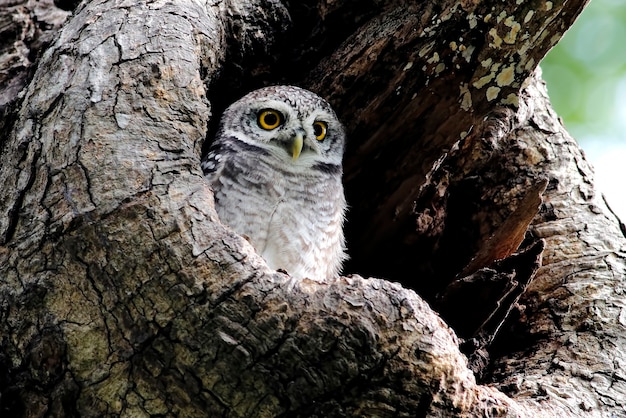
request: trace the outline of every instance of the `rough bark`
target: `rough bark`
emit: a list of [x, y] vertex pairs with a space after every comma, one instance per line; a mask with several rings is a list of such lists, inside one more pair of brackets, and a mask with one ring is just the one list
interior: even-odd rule
[[[11, 416], [547, 416], [621, 416], [626, 407], [623, 365], [626, 360], [623, 291], [626, 244], [620, 225], [594, 190], [591, 168], [552, 110], [536, 65], [584, 6], [584, 1], [522, 3], [493, 1], [421, 3], [367, 1], [301, 2], [253, 1], [144, 3], [100, 0], [82, 3], [57, 33], [54, 25], [45, 29], [54, 42], [41, 56], [31, 82], [22, 90], [35, 59], [13, 69], [19, 83], [1, 86], [5, 98], [0, 174], [0, 411]], [[289, 82], [313, 89], [331, 101], [346, 123], [351, 140], [345, 160], [346, 188], [351, 207], [348, 232], [352, 261], [345, 271], [372, 274], [403, 283], [353, 275], [322, 283], [292, 280], [284, 273], [270, 271], [246, 241], [218, 223], [209, 189], [198, 168], [203, 147], [221, 109], [246, 90], [270, 82]]]

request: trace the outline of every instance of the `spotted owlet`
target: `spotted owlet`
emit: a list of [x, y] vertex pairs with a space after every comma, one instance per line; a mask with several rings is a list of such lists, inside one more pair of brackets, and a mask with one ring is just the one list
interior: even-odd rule
[[294, 86], [271, 86], [254, 91], [232, 104], [223, 114], [217, 135], [202, 163], [202, 168], [214, 191], [216, 209], [221, 221], [242, 236], [246, 237], [271, 268], [285, 270], [293, 277], [322, 281], [338, 274], [345, 256], [343, 223], [346, 206], [342, 183], [342, 159], [345, 143], [344, 129], [327, 101], [308, 91]]

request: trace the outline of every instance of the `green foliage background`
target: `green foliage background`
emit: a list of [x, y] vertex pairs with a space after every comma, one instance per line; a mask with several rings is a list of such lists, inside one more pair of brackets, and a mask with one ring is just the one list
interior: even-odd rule
[[626, 83], [624, 79], [626, 75], [626, 0], [592, 0], [573, 26], [542, 62], [543, 76], [547, 83], [552, 102], [559, 115], [562, 116], [570, 132], [583, 143], [586, 136], [605, 135], [618, 135], [617, 126], [625, 127], [621, 121], [626, 115], [617, 105], [625, 106]]
[[626, 220], [626, 128], [626, 0], [592, 0], [574, 25], [541, 63], [543, 73], [554, 108], [563, 119], [567, 129], [578, 141], [595, 168], [597, 184], [605, 194], [609, 203], [622, 219]]

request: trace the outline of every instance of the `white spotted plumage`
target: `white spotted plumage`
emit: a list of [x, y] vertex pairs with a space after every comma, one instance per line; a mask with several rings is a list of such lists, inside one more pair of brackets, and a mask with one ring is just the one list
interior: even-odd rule
[[[231, 105], [222, 116], [218, 133], [202, 163], [202, 168], [214, 191], [216, 209], [221, 221], [239, 234], [247, 238], [271, 268], [284, 270], [294, 277], [322, 281], [337, 275], [346, 256], [343, 229], [343, 223], [346, 206], [342, 183], [342, 159], [345, 142], [344, 130], [328, 103], [309, 91], [291, 86], [273, 86], [254, 91]], [[263, 127], [260, 118], [264, 111], [276, 112], [277, 119], [267, 119], [278, 124], [276, 128], [268, 129]], [[319, 122], [327, 128], [323, 140], [316, 139], [320, 134]]]

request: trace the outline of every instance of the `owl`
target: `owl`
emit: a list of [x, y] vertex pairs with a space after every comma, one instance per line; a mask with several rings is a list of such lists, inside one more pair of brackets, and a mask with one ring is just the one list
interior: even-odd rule
[[215, 204], [220, 221], [248, 240], [271, 268], [285, 270], [293, 277], [323, 281], [338, 274], [346, 257], [343, 225], [346, 206], [342, 182], [342, 159], [345, 146], [345, 135], [343, 127], [329, 104], [314, 93], [294, 86], [271, 86], [251, 92], [228, 107], [222, 116], [216, 137], [202, 163], [202, 169], [214, 192]]

